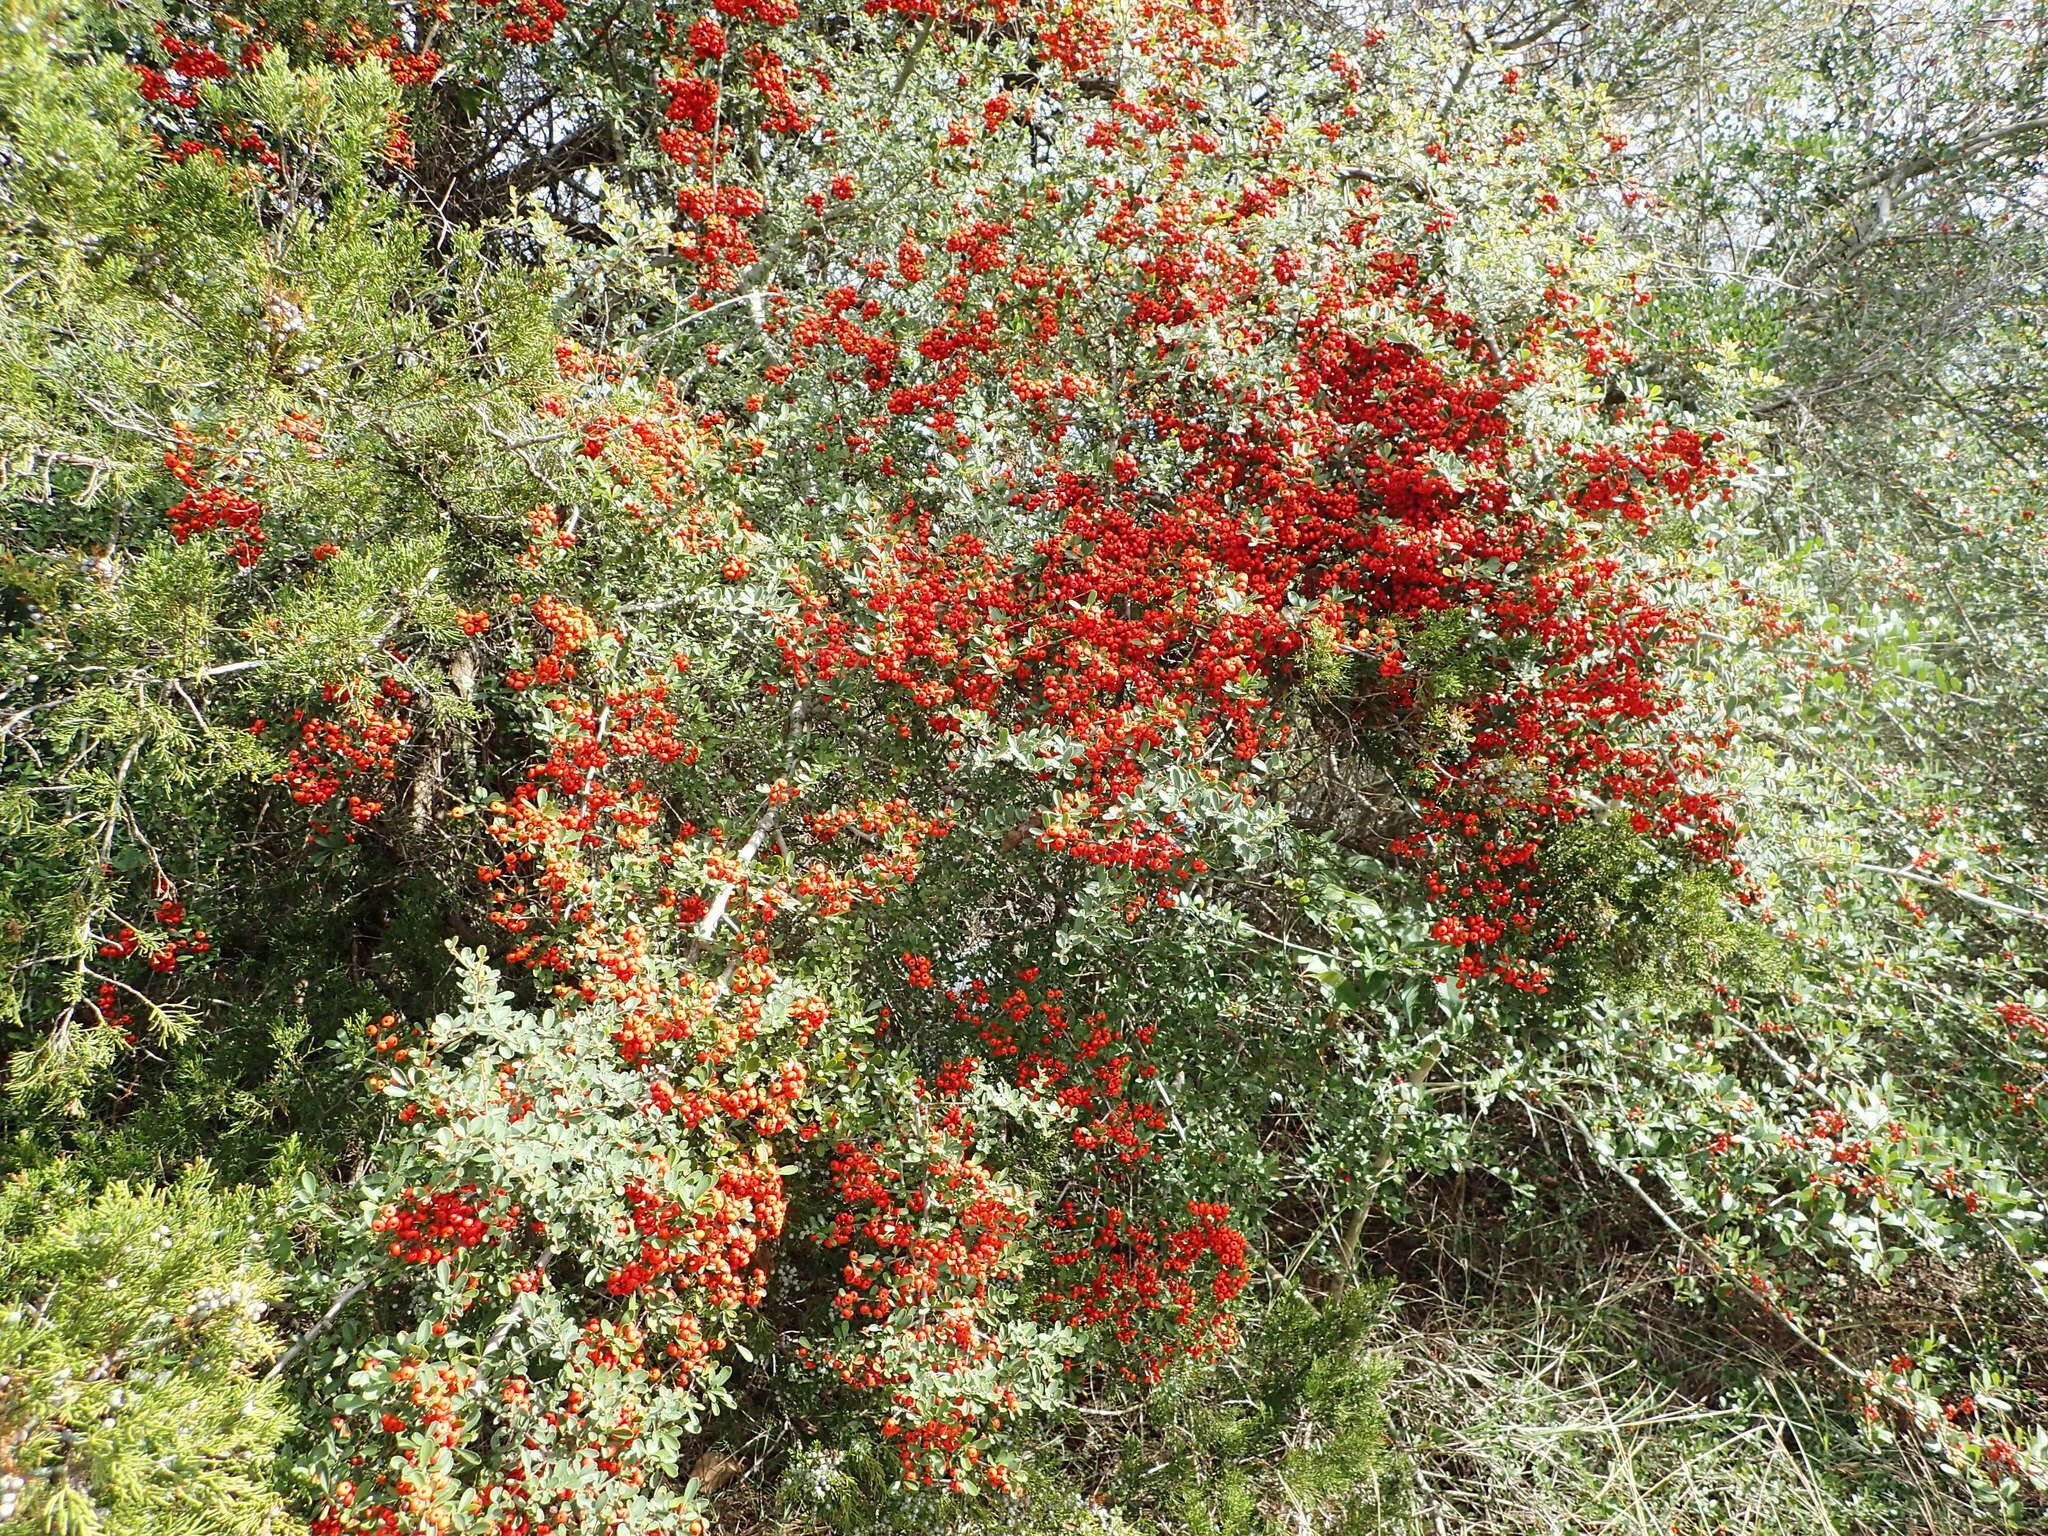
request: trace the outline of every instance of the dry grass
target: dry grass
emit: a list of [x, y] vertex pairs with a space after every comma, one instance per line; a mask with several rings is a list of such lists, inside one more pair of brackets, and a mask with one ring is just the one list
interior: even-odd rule
[[1644, 1368], [1628, 1346], [1671, 1346], [1652, 1298], [1619, 1286], [1561, 1306], [1531, 1298], [1511, 1310], [1439, 1313], [1423, 1324], [1391, 1322], [1383, 1343], [1398, 1362], [1388, 1393], [1396, 1444], [1409, 1461], [1417, 1501], [1412, 1536], [1988, 1536], [2022, 1527], [1967, 1509], [1948, 1480], [1909, 1453], [1887, 1455], [1847, 1432], [1839, 1405], [1805, 1398], [1793, 1373], [1761, 1371], [1748, 1391], [1707, 1394], [1682, 1391]]

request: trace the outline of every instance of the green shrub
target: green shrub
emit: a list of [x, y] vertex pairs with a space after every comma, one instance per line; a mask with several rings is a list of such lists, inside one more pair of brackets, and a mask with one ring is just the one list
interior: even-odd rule
[[278, 1278], [258, 1254], [253, 1202], [247, 1191], [221, 1194], [196, 1170], [166, 1192], [113, 1185], [93, 1196], [76, 1189], [60, 1169], [17, 1174], [0, 1193], [0, 1527], [65, 1536], [236, 1536], [270, 1530], [282, 1514], [270, 1480], [273, 1455], [292, 1423], [279, 1388], [263, 1372], [278, 1347], [263, 1319], [278, 1294]]

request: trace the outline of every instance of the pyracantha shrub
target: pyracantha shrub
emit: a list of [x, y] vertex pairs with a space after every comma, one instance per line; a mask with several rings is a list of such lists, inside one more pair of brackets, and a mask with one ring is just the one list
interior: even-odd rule
[[[70, 356], [77, 290], [101, 282], [131, 307], [82, 356], [118, 390], [20, 368], [72, 414], [53, 547], [76, 543], [105, 476], [138, 508], [128, 576], [53, 557], [35, 575], [70, 641], [34, 617], [9, 631], [53, 740], [86, 740], [75, 774], [37, 756], [16, 814], [50, 853], [38, 933], [68, 932], [56, 1014], [140, 1100], [180, 1073], [149, 1054], [216, 991], [242, 1012], [248, 1078], [356, 1107], [308, 1175], [291, 1381], [310, 1411], [296, 1479], [321, 1536], [674, 1536], [708, 1527], [719, 1435], [801, 1411], [874, 1455], [895, 1495], [1004, 1489], [1048, 1417], [1082, 1402], [1105, 1415], [1231, 1356], [1272, 1243], [1331, 1239], [1341, 1287], [1393, 1158], [1463, 1172], [1498, 1105], [1544, 1115], [1649, 1200], [1628, 1135], [1689, 1134], [1633, 1109], [1611, 1042], [1697, 1062], [1702, 996], [1729, 1002], [1746, 911], [1764, 905], [1718, 776], [1741, 733], [1680, 687], [1710, 623], [1673, 533], [1718, 515], [1743, 466], [1722, 432], [1632, 385], [1625, 316], [1648, 296], [1593, 223], [1620, 144], [1562, 130], [1510, 73], [1442, 123], [1421, 121], [1373, 41], [1338, 50], [1243, 26], [1224, 3], [710, 4], [452, 3], [424, 9], [180, 5], [93, 21], [100, 161], [136, 192], [55, 254], [43, 328], [9, 355]], [[1875, 1199], [1879, 1140], [1842, 1108], [1743, 1155], [1850, 1201]], [[1739, 1218], [1690, 1211], [1719, 1285], [1778, 1300], [1746, 1252], [1774, 1204], [1761, 1196]], [[282, 926], [333, 960], [319, 977], [275, 975]], [[250, 1092], [205, 1103], [213, 1127], [285, 1112]], [[1575, 1042], [1579, 1022], [1642, 997], [1646, 1022]], [[1617, 1083], [1590, 1118], [1543, 1097]], [[109, 591], [171, 594], [129, 616]]]

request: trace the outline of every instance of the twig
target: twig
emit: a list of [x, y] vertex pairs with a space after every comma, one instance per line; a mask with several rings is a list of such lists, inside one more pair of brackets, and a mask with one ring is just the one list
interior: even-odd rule
[[1858, 870], [1895, 877], [1955, 896], [1963, 901], [2005, 914], [2048, 926], [2048, 915], [1968, 892], [1942, 881], [1916, 871], [1858, 862], [1851, 867]]
[[330, 1326], [343, 1309], [371, 1283], [372, 1276], [365, 1276], [343, 1291], [320, 1318], [295, 1341], [274, 1363], [263, 1379], [267, 1382], [278, 1377], [295, 1358]]
[[[747, 840], [735, 856], [738, 868], [742, 873], [751, 866], [779, 821], [780, 805], [771, 800]], [[736, 880], [724, 885], [693, 936], [694, 941], [700, 948], [714, 940], [740, 882]], [[808, 710], [808, 701], [800, 698], [792, 711], [787, 731], [784, 776], [794, 767], [797, 747]]]

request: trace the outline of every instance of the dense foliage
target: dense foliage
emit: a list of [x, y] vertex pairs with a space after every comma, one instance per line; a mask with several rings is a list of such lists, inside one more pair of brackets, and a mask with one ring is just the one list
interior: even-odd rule
[[0, 1524], [58, 1533], [309, 1529], [323, 1536], [692, 1536], [713, 1530], [1994, 1530], [2040, 1519], [2048, 1489], [2048, 986], [2038, 325], [2046, 22], [1981, 6], [1562, 6], [1451, 15], [1233, 14], [1226, 0], [620, 0], [7, 2], [0, 42], [0, 584], [7, 1256], [0, 1263]]

